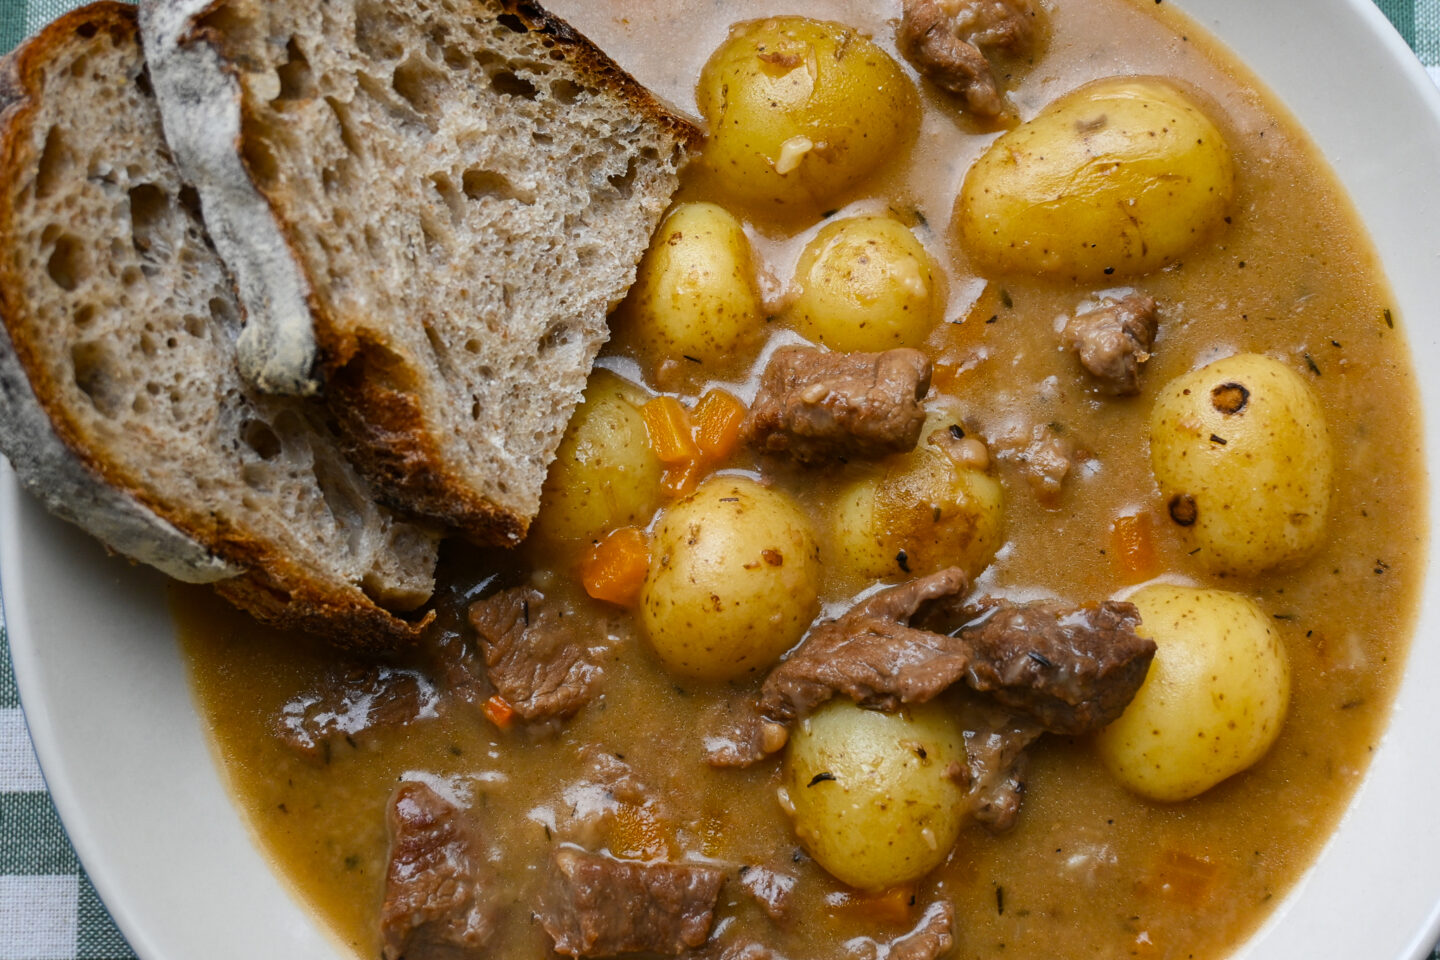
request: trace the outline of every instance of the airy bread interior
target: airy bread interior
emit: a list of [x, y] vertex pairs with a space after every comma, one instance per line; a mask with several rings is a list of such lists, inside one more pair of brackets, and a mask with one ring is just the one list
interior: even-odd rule
[[[55, 433], [92, 471], [245, 573], [216, 584], [220, 591], [271, 622], [304, 626], [361, 642], [412, 636], [415, 626], [389, 613], [416, 608], [432, 593], [437, 538], [424, 528], [399, 521], [374, 503], [367, 486], [348, 463], [316, 403], [261, 395], [242, 382], [235, 368], [235, 341], [242, 321], [230, 280], [207, 238], [195, 193], [184, 186], [166, 147], [131, 12], [119, 4], [96, 4], [49, 27], [18, 60], [25, 98], [7, 112], [6, 136], [10, 160], [0, 181], [0, 219], [5, 257], [0, 272], [8, 336]], [[27, 476], [30, 485], [44, 487], [45, 476]]]
[[[537, 510], [544, 475], [606, 332], [605, 315], [633, 281], [636, 263], [677, 182], [678, 169], [699, 136], [581, 37], [531, 3], [488, 0], [260, 0], [178, 1], [196, 10], [182, 25], [173, 14], [176, 0], [152, 0], [143, 16], [168, 32], [146, 43], [189, 45], [194, 56], [152, 58], [162, 102], [205, 70], [235, 71], [242, 100], [240, 140], [245, 169], [278, 223], [305, 277], [332, 409], [342, 424], [353, 458], [392, 501], [493, 542], [516, 542]], [[172, 121], [167, 103], [167, 130], [183, 163], [236, 132]], [[194, 175], [209, 216], [242, 220], [255, 214], [202, 170]], [[243, 242], [257, 230], [230, 230]]]

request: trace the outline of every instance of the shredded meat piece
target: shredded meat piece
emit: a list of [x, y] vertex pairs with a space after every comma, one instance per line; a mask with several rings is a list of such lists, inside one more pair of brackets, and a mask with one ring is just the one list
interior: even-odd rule
[[380, 923], [383, 960], [458, 960], [481, 957], [495, 926], [495, 907], [483, 897], [487, 878], [480, 839], [463, 812], [421, 782], [403, 782], [392, 799], [387, 816], [392, 842]]
[[711, 941], [701, 948], [686, 954], [687, 960], [785, 960], [785, 958], [769, 946], [747, 939], [737, 938], [728, 940]]
[[1052, 424], [1039, 424], [1032, 427], [1028, 434], [1013, 434], [999, 439], [994, 443], [995, 458], [1017, 464], [1022, 474], [1042, 505], [1053, 506], [1057, 503], [1065, 480], [1070, 474], [1075, 461], [1089, 458], [1087, 454], [1078, 453], [1074, 444]]
[[561, 605], [549, 601], [533, 587], [518, 587], [503, 591], [471, 605], [468, 619], [479, 636], [490, 681], [521, 717], [530, 722], [569, 718], [594, 697], [602, 674], [601, 666], [591, 660], [592, 653], [577, 634], [576, 622]]
[[794, 876], [761, 866], [747, 866], [741, 868], [740, 883], [754, 898], [772, 920], [783, 920], [788, 914], [790, 900], [797, 882]]
[[418, 672], [373, 665], [367, 668], [355, 667], [327, 675], [314, 690], [291, 699], [282, 708], [275, 727], [277, 736], [286, 746], [307, 759], [320, 763], [329, 762], [338, 744], [358, 749], [363, 735], [375, 729], [401, 727], [422, 718], [436, 716], [439, 697], [433, 685]]
[[787, 454], [803, 464], [853, 457], [874, 457], [915, 448], [925, 418], [920, 402], [929, 390], [931, 363], [920, 351], [901, 348], [880, 353], [830, 353], [807, 347], [787, 347], [775, 352], [768, 363], [745, 427], [750, 442], [763, 451]]
[[928, 905], [913, 929], [888, 943], [879, 943], [868, 938], [853, 944], [849, 955], [857, 960], [937, 960], [951, 950], [953, 943], [954, 908], [949, 900], [938, 900]]
[[702, 945], [708, 939], [724, 870], [700, 864], [620, 860], [564, 847], [552, 854], [550, 883], [539, 909], [540, 922], [554, 941], [556, 953], [574, 957], [608, 957], [624, 953], [645, 951], [675, 956]]
[[938, 86], [958, 97], [968, 112], [988, 120], [1008, 112], [990, 57], [1019, 58], [1032, 52], [1039, 30], [1039, 10], [1032, 0], [903, 0], [902, 18], [897, 33], [897, 46], [919, 71]]
[[1119, 299], [1107, 297], [1101, 300], [1097, 308], [1070, 317], [1062, 333], [1064, 347], [1075, 351], [1082, 366], [1096, 381], [1100, 391], [1117, 396], [1138, 394], [1141, 365], [1149, 360], [1158, 325], [1158, 304], [1153, 298], [1139, 293], [1131, 293]]
[[[709, 762], [716, 766], [747, 766], [778, 747], [769, 725], [787, 726], [839, 693], [864, 706], [893, 712], [903, 703], [926, 702], [958, 681], [1009, 707], [1034, 718], [1046, 729], [1073, 735], [1095, 729], [1116, 718], [1143, 681], [1156, 647], [1134, 632], [1140, 618], [1131, 604], [1110, 602], [1080, 607], [1053, 602], [1018, 604], [1004, 600], [987, 600], [969, 609], [958, 605], [969, 582], [960, 570], [952, 568], [874, 594], [838, 619], [817, 624], [799, 647], [767, 677], [758, 699], [732, 735], [709, 740]], [[918, 613], [920, 626], [910, 625]]]
[[487, 678], [483, 662], [472, 644], [459, 632], [448, 630], [435, 630], [428, 637], [426, 647], [431, 671], [444, 691], [452, 700], [477, 709], [481, 707], [494, 690]]
[[1037, 722], [972, 698], [964, 704], [959, 720], [965, 742], [966, 762], [947, 772], [966, 790], [967, 807], [973, 818], [995, 834], [1010, 829], [1017, 820], [1024, 792], [1027, 761], [1025, 749], [1045, 731]]

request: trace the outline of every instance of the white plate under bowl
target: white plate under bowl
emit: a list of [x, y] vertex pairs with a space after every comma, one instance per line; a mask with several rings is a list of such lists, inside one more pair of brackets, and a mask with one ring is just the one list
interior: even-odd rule
[[[0, 475], [0, 578], [21, 698], [46, 778], [71, 837], [105, 904], [143, 960], [329, 960], [343, 955], [292, 898], [258, 851], [222, 786], [188, 690], [159, 576], [112, 559], [84, 535], [44, 514], [5, 469]], [[1353, 198], [1379, 249], [1421, 371], [1440, 361], [1440, 95], [1370, 0], [1182, 0], [1182, 6], [1223, 40], [1285, 101], [1324, 151]], [[1433, 562], [1426, 578], [1421, 625], [1390, 727], [1354, 802], [1314, 868], [1238, 955], [1249, 960], [1411, 960], [1429, 951], [1440, 920], [1440, 571]], [[1440, 516], [1440, 377], [1421, 376], [1430, 469], [1430, 516]]]

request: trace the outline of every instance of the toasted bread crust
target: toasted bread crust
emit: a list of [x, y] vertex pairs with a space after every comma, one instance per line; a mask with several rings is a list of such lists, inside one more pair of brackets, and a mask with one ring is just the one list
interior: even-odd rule
[[509, 12], [521, 18], [532, 31], [549, 36], [571, 53], [571, 60], [600, 85], [608, 87], [629, 101], [633, 108], [650, 122], [666, 130], [688, 150], [699, 149], [705, 134], [693, 123], [668, 106], [614, 61], [589, 39], [566, 22], [551, 14], [534, 0], [500, 0]]
[[[177, 578], [194, 582], [213, 582], [220, 593], [268, 624], [300, 627], [354, 646], [382, 647], [415, 640], [433, 617], [433, 612], [412, 623], [379, 607], [355, 585], [341, 592], [321, 582], [271, 545], [230, 526], [210, 512], [150, 496], [116, 464], [85, 444], [61, 402], [60, 386], [25, 336], [15, 336], [17, 319], [31, 310], [13, 257], [0, 259], [0, 444], [21, 479], [52, 511], [97, 536], [113, 550], [148, 563]], [[47, 61], [72, 44], [91, 41], [103, 31], [119, 46], [138, 42], [135, 8], [113, 0], [102, 0], [61, 17], [0, 63], [0, 245], [17, 238], [14, 196], [39, 163], [29, 137], [43, 93], [42, 70]]]
[[528, 531], [529, 519], [504, 510], [484, 498], [472, 496], [467, 485], [448, 474], [429, 434], [414, 394], [389, 387], [381, 377], [374, 376], [373, 350], [360, 346], [351, 352], [348, 362], [331, 376], [327, 393], [328, 405], [340, 426], [347, 455], [392, 509], [412, 511], [469, 534], [480, 544], [507, 547], [519, 543]]

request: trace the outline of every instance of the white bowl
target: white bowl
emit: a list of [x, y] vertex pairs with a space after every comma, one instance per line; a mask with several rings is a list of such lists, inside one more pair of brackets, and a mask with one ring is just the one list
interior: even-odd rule
[[[22, 492], [7, 467], [0, 474], [0, 580], [22, 701], [46, 778], [67, 829], [100, 894], [136, 951], [146, 960], [320, 960], [348, 957], [296, 902], [256, 848], [221, 782], [196, 713], [175, 643], [161, 576], [110, 558], [88, 537], [47, 515]], [[1440, 94], [1370, 0], [1185, 0], [1181, 5], [1225, 42], [1287, 103], [1333, 164], [1375, 240], [1420, 366], [1440, 359]], [[1440, 930], [1440, 602], [1440, 577], [1432, 564], [1425, 583], [1421, 623], [1388, 732], [1343, 822], [1312, 869], [1238, 955], [1255, 960], [1410, 959], [1426, 954]], [[1440, 378], [1421, 377], [1430, 468], [1430, 516], [1440, 516]]]

